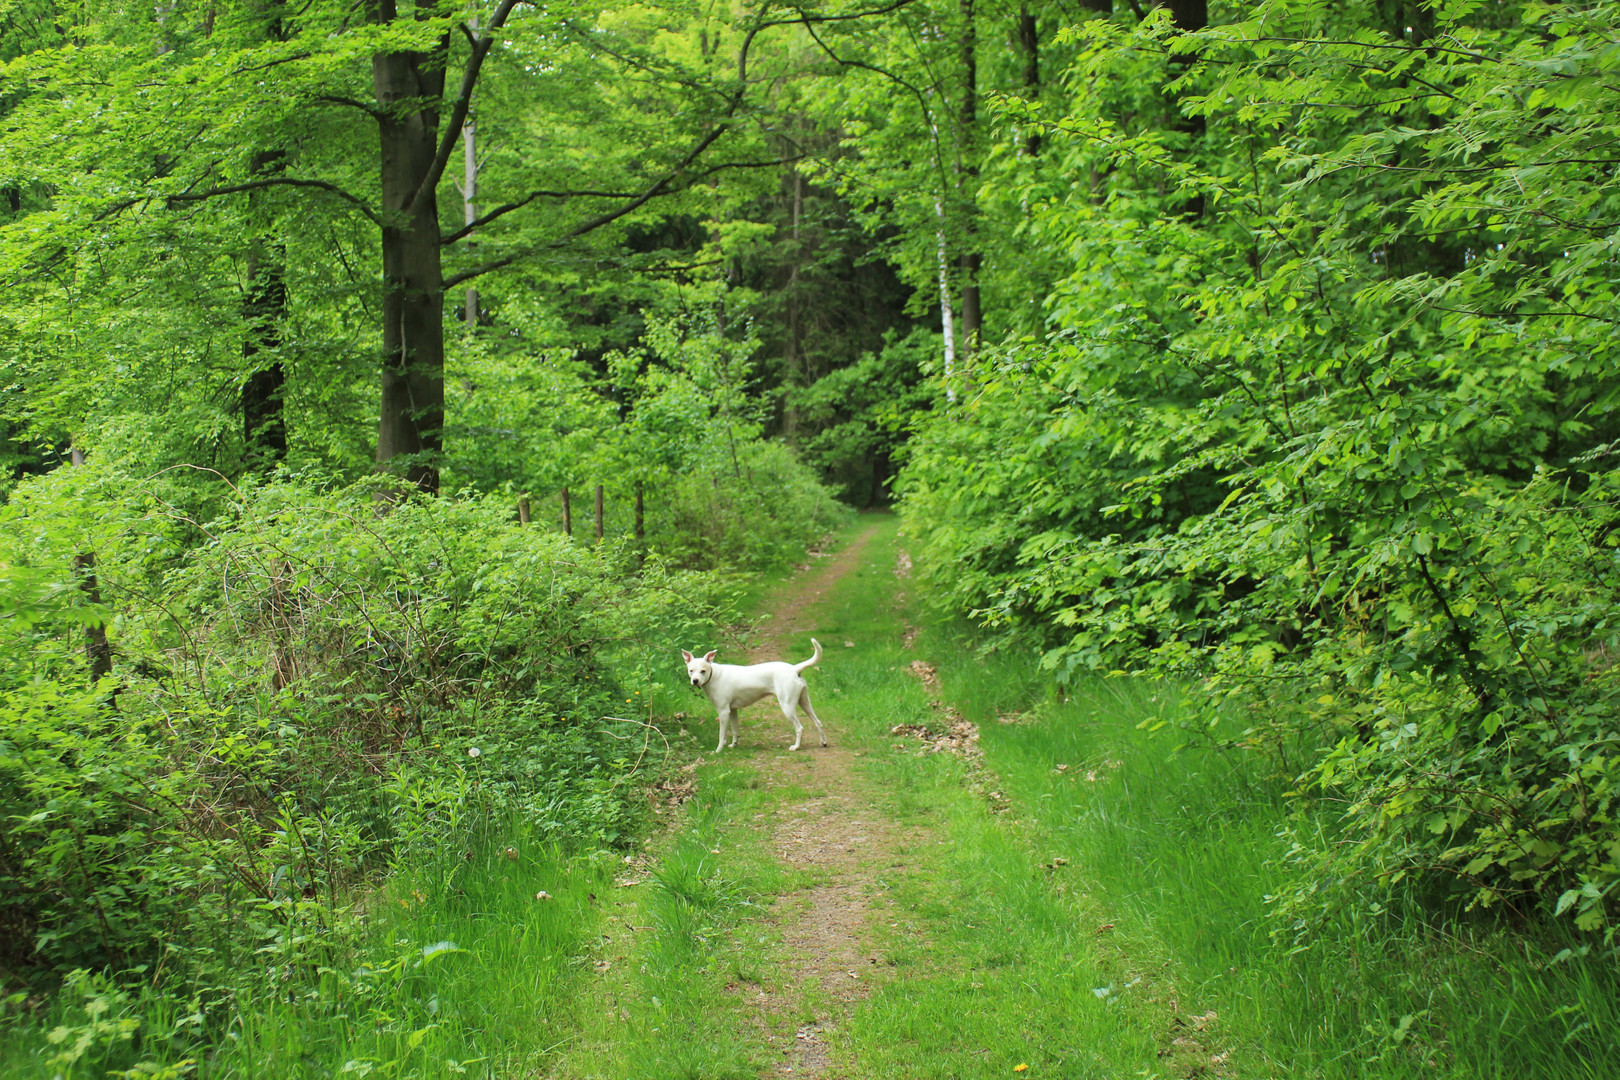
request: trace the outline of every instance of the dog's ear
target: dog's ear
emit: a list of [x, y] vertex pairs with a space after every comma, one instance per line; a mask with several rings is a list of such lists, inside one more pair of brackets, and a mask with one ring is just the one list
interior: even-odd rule
[[717, 653], [717, 650], [712, 650], [703, 657], [706, 662], [712, 662]]
[[694, 658], [693, 654], [682, 648], [681, 652], [685, 661], [690, 663]]

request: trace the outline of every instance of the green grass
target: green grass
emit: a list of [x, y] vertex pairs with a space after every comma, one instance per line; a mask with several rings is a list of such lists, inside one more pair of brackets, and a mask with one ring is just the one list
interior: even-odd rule
[[[1143, 955], [1163, 956], [1185, 1005], [1216, 1010], [1222, 1042], [1241, 1075], [1348, 1077], [1611, 1077], [1620, 1058], [1620, 983], [1611, 964], [1578, 957], [1550, 964], [1559, 951], [1582, 943], [1557, 930], [1528, 931], [1454, 918], [1441, 928], [1414, 915], [1348, 909], [1316, 930], [1305, 951], [1294, 952], [1267, 910], [1266, 890], [1284, 874], [1290, 807], [1249, 763], [1204, 750], [1174, 750], [1176, 740], [1138, 730], [1144, 719], [1175, 719], [1180, 703], [1174, 686], [1114, 679], [1089, 686], [1069, 701], [1042, 706], [1032, 724], [984, 726], [988, 760], [1033, 826], [1036, 845], [1070, 860], [1064, 872], [1087, 887]], [[958, 669], [946, 688], [983, 716], [969, 669]]]
[[[293, 918], [281, 941], [236, 961], [235, 998], [200, 998], [195, 1016], [175, 1015], [162, 995], [122, 995], [99, 983], [99, 995], [62, 995], [46, 1025], [13, 1028], [0, 1055], [0, 1076], [98, 1077], [142, 1063], [162, 1074], [210, 1078], [329, 1077], [340, 1073], [384, 1076], [521, 1075], [572, 1029], [568, 1013], [582, 945], [599, 921], [591, 895], [603, 892], [610, 866], [600, 860], [566, 859], [517, 821], [473, 829], [471, 840], [440, 851], [434, 859], [400, 871], [385, 886], [361, 898], [354, 916], [330, 928]], [[51, 1057], [83, 1036], [91, 1044], [76, 1063], [53, 1062]], [[135, 1038], [97, 1030], [94, 1014], [127, 1022]], [[71, 1032], [63, 1045], [51, 1045], [44, 1033], [58, 1024]], [[285, 910], [264, 912], [266, 919], [286, 918]]]
[[[1130, 1076], [1158, 1064], [1160, 1020], [1169, 1018], [1167, 1002], [1150, 999], [1157, 972], [1136, 970], [1115, 948], [1098, 946], [1092, 902], [1043, 869], [1016, 819], [992, 811], [961, 760], [946, 754], [920, 754], [888, 733], [897, 724], [940, 724], [921, 681], [905, 671], [914, 659], [973, 661], [903, 646], [894, 594], [912, 588], [893, 576], [897, 541], [893, 522], [872, 541], [867, 568], [827, 596], [816, 625], [824, 643], [853, 640], [857, 647], [834, 654], [816, 675], [822, 702], [836, 700], [843, 730], [862, 744], [864, 781], [900, 824], [920, 829], [879, 884], [891, 904], [877, 928], [879, 946], [893, 966], [843, 1027], [841, 1053], [865, 1075], [928, 1078], [1008, 1075], [1025, 1063], [1033, 1075]], [[1004, 709], [1027, 700], [1035, 683], [1024, 678], [991, 703]]]
[[769, 971], [776, 935], [759, 922], [773, 895], [798, 883], [779, 866], [744, 823], [790, 792], [763, 790], [751, 768], [736, 759], [707, 762], [699, 771], [699, 788], [677, 828], [659, 842], [656, 862], [636, 886], [618, 889], [606, 926], [594, 983], [585, 987], [575, 1006], [576, 1040], [560, 1052], [550, 1074], [582, 1078], [635, 1078], [639, 1080], [738, 1080], [755, 1077], [764, 1061], [760, 1047], [737, 1034], [747, 1028], [745, 993]]

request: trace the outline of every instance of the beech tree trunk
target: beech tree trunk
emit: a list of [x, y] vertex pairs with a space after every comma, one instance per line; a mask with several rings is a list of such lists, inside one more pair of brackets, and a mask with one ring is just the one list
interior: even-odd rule
[[569, 489], [563, 485], [561, 492], [562, 525], [564, 533], [571, 537], [572, 533], [571, 511]]
[[[379, 468], [400, 474], [398, 458], [405, 458], [403, 477], [421, 491], [437, 492], [444, 412], [443, 282], [439, 220], [434, 185], [428, 182], [438, 147], [438, 108], [444, 93], [447, 41], [443, 41], [433, 53], [408, 51], [376, 54], [373, 58], [373, 79], [378, 109], [383, 223], [381, 233], [383, 264], [383, 356], [377, 454]], [[397, 17], [394, 0], [375, 0], [378, 20], [386, 23]]]
[[603, 485], [598, 484], [595, 488], [595, 539], [599, 543], [604, 539], [604, 508]]

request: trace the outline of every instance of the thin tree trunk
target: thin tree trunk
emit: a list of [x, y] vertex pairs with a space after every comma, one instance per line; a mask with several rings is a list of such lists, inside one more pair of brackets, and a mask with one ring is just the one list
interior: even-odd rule
[[[248, 376], [240, 392], [245, 458], [248, 469], [269, 469], [286, 458], [288, 444], [283, 403], [285, 369], [279, 354], [282, 343], [281, 331], [288, 313], [288, 294], [285, 276], [285, 246], [264, 228], [248, 257], [246, 294], [242, 303], [246, 330], [241, 349]], [[284, 173], [287, 155], [281, 151], [263, 151], [255, 155], [249, 170], [254, 177]], [[260, 191], [248, 194], [250, 220], [263, 199]]]
[[982, 255], [978, 248], [976, 201], [975, 192], [978, 178], [976, 17], [974, 0], [958, 0], [963, 23], [960, 51], [962, 94], [959, 116], [961, 134], [958, 187], [963, 210], [962, 238], [964, 249], [960, 256], [962, 341], [964, 361], [970, 363], [980, 344], [982, 320], [980, 302], [979, 272], [982, 264]]
[[955, 363], [956, 351], [954, 317], [951, 294], [948, 253], [943, 196], [936, 196], [935, 203], [937, 225], [936, 233], [941, 322], [943, 342], [943, 371], [947, 400], [954, 403], [956, 399], [955, 382]]
[[[1169, 0], [1173, 23], [1177, 29], [1188, 32], [1204, 29], [1208, 24], [1207, 0]], [[1202, 141], [1206, 130], [1206, 121], [1203, 115], [1187, 115], [1183, 113], [1174, 120], [1175, 130], [1186, 133], [1194, 146]], [[1182, 213], [1193, 218], [1203, 217], [1205, 209], [1205, 200], [1203, 194], [1196, 194], [1182, 205]], [[1171, 57], [1171, 63], [1175, 69], [1185, 69], [1197, 61], [1196, 54], [1180, 53]], [[1181, 94], [1177, 94], [1176, 100], [1179, 108]], [[1179, 76], [1182, 70], [1176, 70], [1174, 75]], [[1193, 92], [1183, 90], [1183, 94]]]
[[[1039, 100], [1041, 83], [1040, 76], [1038, 24], [1035, 16], [1026, 4], [1020, 7], [1019, 20], [1019, 43], [1024, 56], [1023, 78], [1025, 98], [1033, 103]], [[1038, 156], [1041, 148], [1042, 137], [1038, 128], [1032, 125], [1025, 137], [1022, 149], [1025, 155], [1032, 158]]]
[[637, 557], [638, 567], [644, 565], [646, 553], [644, 511], [644, 485], [642, 481], [637, 480], [634, 487], [633, 534]]
[[572, 536], [571, 510], [568, 486], [562, 486], [561, 491], [562, 525], [565, 535]]
[[[102, 678], [111, 674], [112, 664], [112, 652], [102, 623], [90, 623], [85, 628], [85, 649], [93, 686]], [[101, 604], [94, 551], [78, 554], [74, 559], [75, 574], [80, 588], [85, 594], [89, 603], [95, 607]], [[73, 447], [70, 454], [72, 466], [82, 466], [86, 460], [81, 448]]]
[[[470, 115], [463, 126], [464, 158], [464, 180], [463, 189], [464, 211], [464, 224], [470, 228], [476, 219], [476, 203], [478, 166], [476, 152], [476, 125]], [[470, 284], [466, 287], [464, 306], [464, 322], [468, 330], [477, 326], [479, 315], [479, 298], [476, 286]], [[468, 21], [470, 28], [476, 33], [477, 21], [476, 17]], [[474, 245], [469, 234], [467, 250], [472, 252]]]
[[604, 538], [604, 508], [603, 485], [599, 484], [595, 488], [595, 540], [600, 544]]
[[517, 506], [519, 521], [520, 525], [526, 525], [530, 524], [531, 518], [531, 508], [528, 496], [523, 496], [518, 499]]
[[803, 176], [797, 169], [790, 166], [791, 186], [791, 220], [792, 260], [786, 288], [787, 328], [784, 362], [785, 382], [790, 391], [784, 396], [783, 434], [787, 441], [794, 442], [798, 427], [798, 412], [791, 389], [804, 384], [800, 302], [798, 285], [801, 256], [801, 224], [803, 205]]
[[[437, 151], [438, 105], [443, 95], [446, 40], [432, 53], [409, 51], [373, 55], [373, 82], [379, 109], [381, 195], [385, 217], [381, 232], [383, 264], [383, 362], [377, 456], [379, 467], [394, 472], [394, 458], [406, 457], [405, 478], [422, 491], [437, 492], [444, 412], [443, 282], [437, 197], [428, 181]], [[394, 0], [377, 0], [379, 21], [390, 22], [396, 17]]]

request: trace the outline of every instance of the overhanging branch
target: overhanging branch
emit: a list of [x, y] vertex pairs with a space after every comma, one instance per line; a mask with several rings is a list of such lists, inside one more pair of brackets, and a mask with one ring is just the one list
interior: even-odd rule
[[195, 191], [187, 191], [164, 195], [155, 193], [121, 201], [110, 205], [97, 214], [96, 219], [102, 220], [138, 204], [160, 199], [170, 206], [183, 203], [202, 201], [221, 196], [274, 187], [295, 187], [322, 190], [336, 195], [352, 205], [374, 224], [381, 224], [379, 216], [365, 201], [335, 184], [323, 180], [285, 177], [269, 177], [253, 181]]

